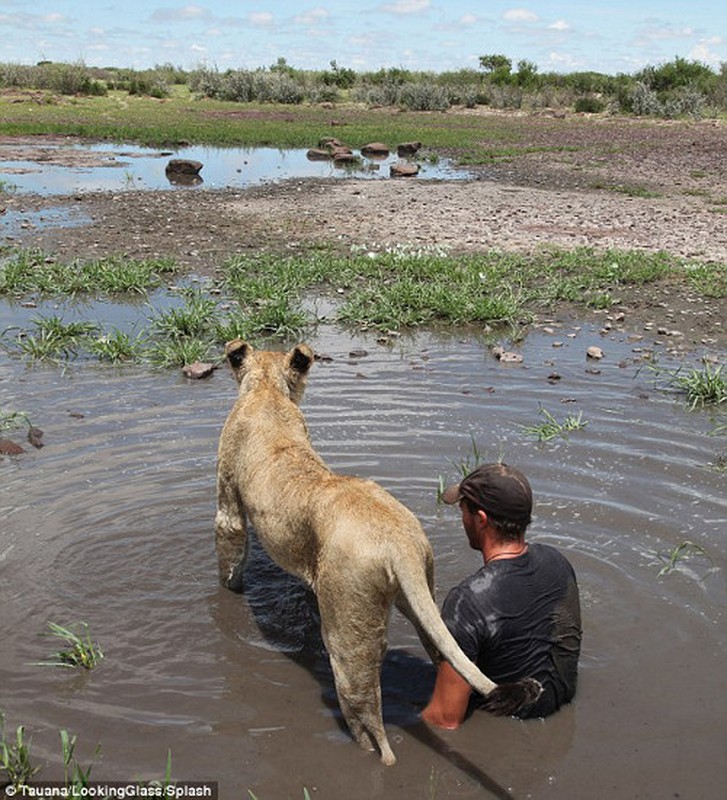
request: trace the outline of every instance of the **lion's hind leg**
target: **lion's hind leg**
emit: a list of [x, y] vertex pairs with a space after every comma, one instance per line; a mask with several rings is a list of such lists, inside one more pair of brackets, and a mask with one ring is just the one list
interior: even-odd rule
[[363, 749], [371, 750], [376, 746], [380, 752], [382, 764], [393, 765], [396, 760], [387, 738], [383, 723], [380, 679], [383, 657], [386, 647], [386, 625], [389, 615], [381, 605], [371, 604], [362, 619], [362, 603], [357, 606], [358, 616], [354, 621], [335, 607], [336, 601], [340, 602], [341, 596], [338, 592], [332, 602], [319, 601], [324, 640], [328, 650], [340, 707], [345, 720], [354, 738]]

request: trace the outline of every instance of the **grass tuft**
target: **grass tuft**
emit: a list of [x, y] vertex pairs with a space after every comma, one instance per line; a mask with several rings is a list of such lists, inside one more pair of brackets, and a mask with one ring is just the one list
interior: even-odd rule
[[658, 553], [659, 558], [665, 562], [658, 574], [658, 578], [671, 573], [675, 570], [679, 562], [695, 554], [704, 557], [711, 565], [712, 561], [707, 552], [699, 545], [689, 540], [685, 540], [671, 550], [667, 556]]
[[83, 622], [76, 627], [82, 628], [81, 632], [61, 626], [52, 622], [47, 623], [49, 631], [42, 634], [52, 636], [61, 640], [67, 645], [67, 649], [60, 650], [50, 655], [50, 661], [40, 662], [38, 665], [67, 667], [71, 668], [80, 667], [89, 670], [97, 666], [104, 657], [103, 653], [98, 643], [92, 641], [87, 623]]
[[520, 426], [524, 434], [535, 437], [540, 442], [548, 441], [558, 437], [568, 438], [568, 433], [577, 430], [585, 428], [588, 423], [582, 419], [582, 411], [578, 415], [568, 414], [564, 420], [560, 423], [546, 408], [541, 408], [540, 412], [544, 419], [540, 424], [529, 426]]

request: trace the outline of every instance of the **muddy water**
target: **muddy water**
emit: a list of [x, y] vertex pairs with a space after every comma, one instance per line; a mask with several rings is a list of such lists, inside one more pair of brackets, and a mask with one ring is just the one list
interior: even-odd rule
[[[369, 339], [323, 330], [311, 343], [331, 358], [314, 366], [304, 404], [314, 443], [333, 468], [377, 479], [420, 517], [434, 545], [439, 596], [479, 564], [465, 545], [456, 511], [436, 505], [437, 476], [456, 477], [455, 461], [469, 457], [473, 436], [483, 457], [516, 463], [530, 475], [538, 504], [530, 538], [562, 547], [575, 566], [581, 586], [585, 634], [577, 701], [548, 720], [524, 722], [477, 715], [456, 732], [431, 732], [417, 721], [417, 712], [430, 691], [432, 674], [409, 623], [394, 615], [384, 673], [385, 719], [399, 763], [390, 769], [353, 745], [342, 728], [309, 594], [253, 549], [247, 597], [217, 587], [213, 542], [215, 448], [220, 427], [234, 398], [234, 382], [222, 371], [204, 383], [188, 383], [175, 373], [81, 365], [28, 368], [0, 354], [0, 409], [25, 410], [45, 432], [46, 447], [0, 461], [0, 592], [2, 631], [0, 701], [9, 729], [25, 724], [45, 778], [60, 777], [58, 729], [78, 734], [78, 757], [85, 765], [102, 744], [93, 777], [116, 780], [161, 778], [171, 749], [174, 778], [219, 780], [222, 797], [301, 798], [305, 787], [318, 798], [717, 798], [726, 786], [725, 585], [724, 476], [707, 466], [722, 454], [725, 440], [712, 435], [716, 420], [706, 411], [688, 413], [677, 397], [655, 390], [623, 333], [602, 340], [595, 328], [565, 325], [553, 334], [533, 333], [522, 343], [523, 365], [497, 363], [480, 338], [421, 335], [390, 350]], [[84, 675], [31, 665], [54, 648], [37, 634], [48, 622], [87, 621], [107, 654], [102, 666]], [[581, 411], [589, 426], [556, 443], [534, 444], [518, 427], [538, 422], [540, 405], [559, 418]], [[703, 546], [712, 561], [695, 555], [661, 578], [659, 558], [686, 539]], [[595, 343], [606, 352], [602, 362], [587, 364], [584, 350]]]
[[[50, 144], [44, 143], [19, 148], [13, 143], [0, 145], [0, 177], [13, 191], [37, 193], [50, 196], [89, 191], [116, 191], [201, 187], [210, 188], [241, 188], [284, 179], [310, 177], [329, 178], [354, 176], [358, 178], [389, 178], [391, 165], [401, 160], [395, 152], [384, 158], [361, 157], [360, 164], [343, 166], [328, 160], [310, 160], [305, 149], [253, 148], [191, 146], [164, 152], [140, 146], [103, 143], [78, 143]], [[471, 176], [466, 170], [458, 169], [446, 158], [433, 162], [421, 161], [419, 179], [464, 179]], [[164, 170], [170, 158], [190, 159], [204, 164], [197, 179], [192, 182], [171, 180]]]

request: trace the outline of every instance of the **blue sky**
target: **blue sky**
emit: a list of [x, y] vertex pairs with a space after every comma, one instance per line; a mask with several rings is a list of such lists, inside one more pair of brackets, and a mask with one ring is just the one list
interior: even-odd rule
[[467, 67], [477, 68], [479, 55], [501, 53], [516, 62], [523, 58], [536, 63], [540, 72], [592, 70], [611, 74], [633, 72], [648, 64], [656, 65], [679, 56], [717, 68], [727, 57], [727, 3], [723, 0], [674, 1], [670, 0], [612, 0], [607, 3], [580, 3], [555, 0], [528, 3], [466, 0], [378, 0], [287, 2], [215, 0], [184, 2], [163, 0], [0, 0], [0, 62], [30, 64], [45, 59], [99, 66], [145, 68], [166, 62], [190, 69], [202, 64], [222, 69], [267, 67], [283, 56], [291, 66], [304, 69], [327, 69], [331, 60], [360, 72], [390, 66], [439, 72]]

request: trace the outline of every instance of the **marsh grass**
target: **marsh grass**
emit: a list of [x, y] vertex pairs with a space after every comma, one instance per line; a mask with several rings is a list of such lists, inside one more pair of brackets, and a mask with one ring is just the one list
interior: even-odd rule
[[34, 360], [51, 360], [68, 359], [75, 356], [88, 338], [98, 332], [98, 327], [95, 323], [84, 321], [65, 322], [56, 315], [41, 317], [33, 320], [33, 330], [26, 332], [21, 332], [16, 339], [17, 348], [25, 357]]
[[[61, 730], [60, 735], [65, 787], [72, 791], [71, 796], [85, 796], [83, 790], [89, 786], [91, 772], [94, 765], [93, 759], [86, 769], [82, 767], [75, 755], [77, 740], [77, 735], [70, 736], [66, 730]], [[99, 743], [94, 752], [94, 759], [101, 753], [101, 747]]]
[[39, 771], [40, 767], [33, 766], [31, 758], [31, 740], [25, 737], [25, 727], [21, 725], [17, 727], [14, 738], [10, 741], [6, 740], [4, 715], [0, 710], [0, 769], [4, 772], [10, 786], [15, 790], [27, 785], [33, 776]]
[[710, 405], [720, 405], [727, 400], [727, 378], [725, 378], [723, 364], [715, 365], [705, 362], [702, 368], [688, 368], [682, 367], [672, 370], [661, 367], [658, 363], [649, 365], [650, 371], [654, 374], [657, 385], [661, 382], [668, 388], [686, 396], [686, 402], [689, 410], [694, 410], [700, 407]]
[[[287, 257], [267, 252], [231, 257], [219, 267], [219, 285], [179, 289], [184, 305], [153, 314], [146, 328], [134, 337], [117, 331], [104, 332], [92, 323], [65, 323], [57, 317], [35, 322], [35, 328], [20, 332], [14, 343], [18, 354], [32, 360], [73, 358], [82, 352], [110, 362], [139, 360], [166, 367], [208, 358], [224, 342], [237, 337], [291, 340], [305, 337], [321, 322], [311, 301], [321, 297], [330, 300], [329, 320], [353, 327], [389, 332], [420, 327], [514, 325], [528, 323], [534, 311], [563, 301], [595, 308], [609, 308], [630, 288], [659, 281], [685, 279], [715, 297], [724, 292], [725, 274], [723, 265], [687, 263], [661, 252], [545, 248], [526, 255], [493, 251], [463, 255], [441, 247], [403, 245], [386, 248], [353, 247], [348, 253], [320, 247]], [[63, 264], [37, 250], [0, 251], [0, 294], [20, 295], [31, 291], [48, 297], [83, 294], [112, 294], [115, 298], [156, 288], [165, 276], [178, 270], [170, 260], [129, 261], [121, 258]]]
[[70, 668], [80, 667], [89, 670], [98, 665], [105, 657], [99, 645], [92, 640], [87, 623], [82, 622], [75, 626], [76, 630], [71, 627], [65, 627], [49, 621], [47, 624], [48, 630], [40, 635], [55, 637], [65, 643], [66, 648], [52, 653], [49, 657], [50, 661], [38, 662], [38, 665], [47, 666], [56, 666]]
[[33, 426], [28, 416], [25, 412], [13, 411], [0, 413], [0, 431], [7, 430], [13, 430], [26, 424], [30, 430]]
[[691, 557], [696, 555], [704, 558], [712, 565], [712, 559], [703, 547], [689, 540], [685, 540], [675, 547], [667, 554], [656, 554], [664, 563], [658, 573], [658, 578], [669, 574], [675, 570], [680, 562]]
[[727, 297], [727, 264], [713, 263], [697, 264], [685, 264], [684, 271], [691, 286], [705, 297], [720, 299]]
[[547, 409], [540, 407], [540, 414], [544, 418], [541, 423], [529, 426], [520, 426], [522, 431], [525, 435], [533, 437], [542, 442], [549, 441], [557, 437], [568, 438], [568, 434], [573, 431], [580, 430], [586, 427], [588, 423], [583, 420], [581, 411], [577, 415], [569, 414], [560, 423]]
[[176, 273], [179, 268], [174, 260], [165, 258], [140, 260], [114, 257], [86, 261], [76, 260], [68, 262], [60, 261], [39, 249], [16, 249], [0, 248], [0, 295], [18, 296], [32, 292], [44, 296], [74, 296], [80, 294], [95, 294], [114, 295], [127, 293], [142, 294], [160, 286], [165, 276]]
[[213, 342], [197, 339], [171, 339], [154, 342], [143, 350], [143, 359], [156, 367], [163, 368], [180, 367], [198, 362], [205, 362], [219, 354], [219, 349]]
[[212, 298], [205, 295], [198, 289], [193, 289], [182, 292], [185, 301], [183, 306], [158, 313], [151, 320], [151, 331], [154, 335], [179, 340], [204, 337], [208, 336], [213, 328], [217, 315], [217, 302]]
[[144, 351], [145, 334], [134, 335], [118, 329], [114, 329], [109, 332], [88, 339], [87, 345], [89, 352], [100, 360], [112, 363], [131, 362], [141, 358]]

